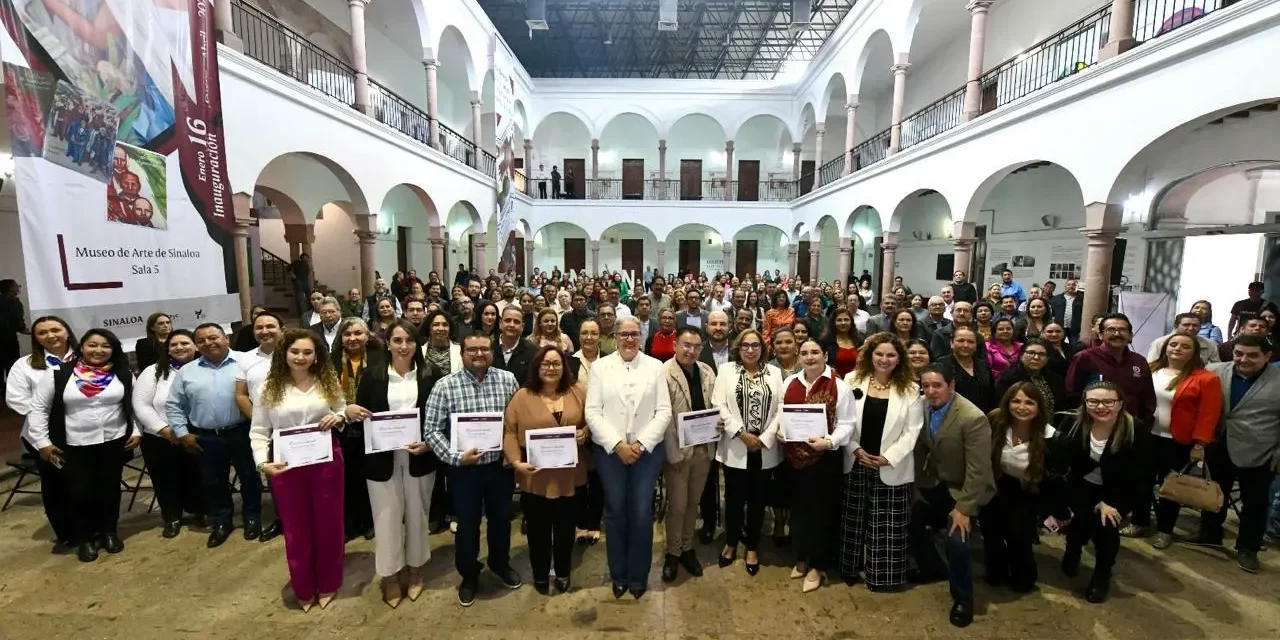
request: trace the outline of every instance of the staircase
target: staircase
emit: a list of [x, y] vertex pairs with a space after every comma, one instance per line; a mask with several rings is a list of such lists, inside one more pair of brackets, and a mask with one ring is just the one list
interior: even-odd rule
[[[289, 271], [290, 262], [263, 248], [262, 253], [262, 274], [264, 289], [264, 299], [262, 303], [268, 310], [287, 318], [293, 318], [296, 314], [297, 307], [293, 290], [293, 284]], [[314, 287], [330, 296], [336, 296], [333, 290], [317, 280]]]

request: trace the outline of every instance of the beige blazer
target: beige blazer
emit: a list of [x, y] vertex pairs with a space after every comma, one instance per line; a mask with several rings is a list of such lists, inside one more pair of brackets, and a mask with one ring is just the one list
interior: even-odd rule
[[[677, 414], [692, 411], [691, 394], [686, 377], [676, 361], [673, 357], [663, 365], [663, 371], [669, 393], [671, 405], [671, 421], [665, 435], [664, 441], [668, 463], [680, 463], [686, 456], [686, 451], [680, 448], [676, 423]], [[710, 410], [712, 407], [713, 390], [716, 383], [716, 376], [713, 368], [701, 361], [694, 364], [699, 368], [704, 405]], [[714, 455], [715, 443], [710, 443], [696, 446], [707, 448], [708, 460]]]

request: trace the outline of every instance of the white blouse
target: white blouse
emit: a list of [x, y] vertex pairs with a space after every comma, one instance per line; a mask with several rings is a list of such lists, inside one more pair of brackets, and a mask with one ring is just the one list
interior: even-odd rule
[[144, 369], [135, 383], [132, 401], [135, 418], [143, 432], [156, 436], [168, 423], [165, 406], [176, 371], [171, 370], [167, 378], [156, 380], [156, 363]]
[[397, 373], [393, 367], [388, 366], [388, 377], [389, 383], [387, 397], [389, 411], [407, 411], [417, 408], [418, 390], [417, 373], [416, 369], [410, 369], [404, 377]]
[[[117, 374], [102, 392], [90, 398], [80, 391], [74, 378], [68, 381], [63, 391], [66, 434], [66, 444], [72, 446], [87, 446], [105, 443], [123, 437], [128, 430], [123, 408], [125, 393], [124, 385]], [[36, 448], [40, 449], [53, 444], [49, 432], [49, 421], [54, 399], [54, 375], [46, 375], [39, 380], [32, 398], [31, 410], [28, 415], [26, 439]]]
[[269, 461], [270, 445], [274, 431], [318, 423], [326, 415], [343, 412], [346, 405], [344, 399], [340, 397], [331, 402], [325, 398], [317, 381], [309, 391], [302, 391], [292, 384], [286, 389], [279, 404], [269, 407], [261, 402], [255, 403], [250, 430], [251, 446], [256, 466]]
[[[39, 381], [53, 370], [52, 366], [44, 369], [34, 369], [31, 365], [27, 356], [23, 356], [13, 364], [6, 379], [6, 389], [5, 400], [7, 405], [15, 412], [25, 417], [30, 414], [32, 396]], [[31, 439], [27, 437], [27, 427], [24, 420], [22, 436], [28, 443], [32, 443]], [[66, 361], [72, 357], [73, 353], [68, 351], [62, 359]], [[47, 357], [52, 354], [42, 350], [42, 356]]]
[[1167, 438], [1173, 438], [1170, 429], [1173, 399], [1177, 389], [1167, 389], [1176, 372], [1166, 367], [1152, 373], [1152, 383], [1154, 387], [1157, 404], [1154, 424], [1151, 433], [1156, 436]]
[[[1022, 442], [1016, 445], [1013, 444], [1013, 431], [1011, 428], [1006, 435], [1006, 441], [1002, 449], [1000, 458], [1001, 470], [1006, 474], [1016, 478], [1022, 478], [1029, 465], [1029, 442]], [[1054, 437], [1055, 431], [1051, 425], [1045, 425], [1045, 436], [1046, 440]]]

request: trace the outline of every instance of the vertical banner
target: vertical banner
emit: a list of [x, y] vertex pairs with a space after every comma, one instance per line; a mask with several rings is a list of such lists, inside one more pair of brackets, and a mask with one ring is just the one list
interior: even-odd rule
[[[497, 272], [504, 274], [519, 275], [514, 273], [516, 264], [514, 196], [516, 190], [514, 177], [515, 161], [514, 139], [516, 122], [514, 105], [515, 97], [513, 67], [504, 48], [499, 44], [495, 44], [493, 58], [495, 114], [495, 146], [497, 153], [495, 172], [497, 235], [495, 245], [502, 248]], [[495, 36], [494, 43], [500, 43], [500, 39]]]
[[5, 94], [12, 139], [23, 258], [32, 316], [60, 315], [80, 333], [95, 326], [113, 330], [127, 343], [145, 335], [145, 317], [159, 310], [170, 314], [179, 327], [208, 321], [229, 322], [239, 317], [233, 250], [234, 217], [226, 176], [213, 11], [210, 0], [0, 0], [0, 19], [18, 51], [4, 51]]

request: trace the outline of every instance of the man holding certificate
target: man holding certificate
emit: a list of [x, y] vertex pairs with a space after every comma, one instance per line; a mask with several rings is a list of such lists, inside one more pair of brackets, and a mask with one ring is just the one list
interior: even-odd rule
[[[664, 379], [670, 396], [673, 420], [665, 436], [666, 462], [663, 467], [668, 503], [665, 522], [667, 552], [663, 563], [662, 578], [664, 582], [674, 582], [682, 565], [694, 578], [702, 575], [701, 564], [694, 549], [698, 513], [695, 502], [702, 493], [723, 427], [718, 410], [709, 405], [716, 379], [714, 369], [698, 359], [703, 348], [701, 331], [687, 326], [677, 334], [675, 357], [663, 364]], [[702, 428], [709, 423], [711, 430]]]
[[488, 520], [488, 566], [508, 589], [522, 587], [521, 577], [510, 566], [510, 507], [514, 484], [513, 470], [504, 467], [502, 461], [503, 410], [519, 387], [511, 373], [492, 367], [494, 357], [492, 339], [487, 333], [476, 331], [464, 337], [462, 345], [463, 369], [442, 378], [431, 393], [424, 410], [424, 440], [448, 468], [450, 488], [458, 521], [456, 536], [455, 566], [462, 579], [458, 591], [458, 603], [466, 608], [475, 602], [481, 565], [479, 561], [480, 523], [482, 516]]

